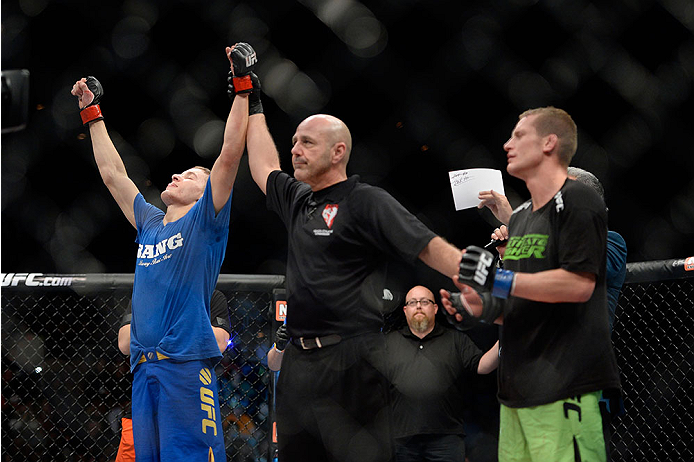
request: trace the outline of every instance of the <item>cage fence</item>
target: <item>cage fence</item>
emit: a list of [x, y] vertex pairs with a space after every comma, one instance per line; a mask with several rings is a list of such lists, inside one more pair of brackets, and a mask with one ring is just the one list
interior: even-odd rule
[[[117, 348], [117, 329], [130, 297], [133, 275], [54, 275], [7, 273], [2, 276], [2, 461], [113, 461], [120, 440], [120, 420], [130, 400], [129, 360]], [[626, 413], [612, 422], [611, 450], [614, 460], [654, 460], [685, 461], [694, 460], [692, 448], [692, 391], [694, 284], [694, 261], [686, 260], [629, 263], [627, 278], [620, 297], [613, 338], [620, 368]], [[270, 461], [274, 455], [272, 394], [276, 376], [267, 368], [267, 357], [278, 322], [274, 308], [283, 294], [284, 276], [220, 275], [218, 287], [227, 297], [232, 331], [229, 345], [216, 369], [228, 462]], [[385, 328], [391, 330], [404, 324], [401, 317], [387, 316]], [[499, 408], [488, 406], [490, 414]]]
[[[2, 461], [111, 461], [115, 459], [120, 439], [121, 419], [130, 403], [132, 375], [129, 371], [129, 358], [120, 352], [117, 345], [117, 331], [129, 301], [132, 287], [132, 275], [49, 275], [10, 273], [2, 275]], [[285, 284], [282, 276], [221, 275], [217, 287], [226, 295], [232, 332], [228, 346], [216, 367], [222, 425], [228, 461], [267, 460], [271, 451], [269, 395], [272, 374], [267, 367], [267, 352], [272, 344], [270, 313], [274, 289]]]

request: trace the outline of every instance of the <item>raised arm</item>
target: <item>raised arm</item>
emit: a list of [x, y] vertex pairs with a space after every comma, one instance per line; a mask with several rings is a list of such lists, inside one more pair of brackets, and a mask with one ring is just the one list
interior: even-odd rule
[[266, 193], [267, 180], [270, 173], [275, 170], [280, 170], [279, 154], [267, 126], [264, 114], [258, 114], [250, 117], [247, 140], [247, 147], [249, 159], [249, 165], [253, 179], [265, 195]]
[[242, 92], [249, 92], [249, 118], [246, 142], [249, 158], [249, 165], [253, 179], [262, 191], [266, 193], [267, 178], [272, 171], [280, 169], [279, 156], [274, 142], [268, 130], [260, 98], [261, 88], [260, 80], [252, 71], [253, 66], [257, 63], [257, 55], [251, 46], [246, 43], [239, 43], [227, 49], [233, 70], [232, 83], [228, 92], [238, 94]]
[[214, 206], [217, 213], [221, 210], [228, 200], [238, 171], [240, 160], [243, 154], [248, 123], [248, 95], [237, 95], [234, 99], [225, 127], [223, 145], [219, 156], [212, 167], [210, 175], [210, 181]]
[[[233, 102], [225, 127], [223, 145], [219, 156], [211, 169], [210, 180], [212, 188], [212, 195], [215, 209], [218, 213], [228, 201], [238, 171], [240, 160], [244, 152], [248, 123], [248, 111], [250, 88], [248, 91], [228, 92]], [[235, 47], [226, 47], [226, 54], [232, 67], [233, 73], [232, 53], [238, 54], [239, 50], [233, 51]], [[246, 71], [249, 75], [253, 66], [248, 66]]]
[[88, 78], [82, 78], [74, 84], [71, 92], [78, 100], [83, 122], [89, 126], [95, 160], [102, 179], [127, 219], [136, 228], [134, 212], [134, 200], [139, 191], [135, 184], [128, 176], [122, 160], [107, 132], [106, 127], [100, 112], [99, 104], [103, 91], [101, 84], [92, 76]]

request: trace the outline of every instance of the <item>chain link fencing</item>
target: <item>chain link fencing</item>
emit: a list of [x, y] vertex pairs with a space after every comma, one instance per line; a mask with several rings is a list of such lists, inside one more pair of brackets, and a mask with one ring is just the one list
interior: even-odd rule
[[[120, 440], [120, 419], [130, 399], [129, 361], [117, 348], [117, 329], [130, 297], [133, 275], [53, 275], [2, 273], [2, 461], [113, 461]], [[613, 339], [621, 372], [626, 414], [613, 421], [611, 446], [614, 460], [651, 460], [692, 461], [692, 391], [694, 284], [694, 271], [685, 271], [687, 260], [629, 264], [627, 279], [620, 298]], [[267, 355], [279, 321], [275, 314], [278, 290], [285, 284], [282, 276], [221, 275], [218, 287], [227, 296], [232, 329], [230, 343], [216, 369], [228, 462], [269, 462], [273, 456], [272, 396], [276, 376], [267, 367]], [[402, 319], [388, 317], [389, 330], [402, 324]]]
[[[117, 345], [117, 331], [131, 296], [132, 275], [48, 275], [9, 273], [2, 275], [2, 461], [114, 461], [120, 440], [121, 419], [130, 401], [132, 375], [129, 371], [129, 358], [120, 352]], [[269, 397], [273, 374], [267, 367], [267, 352], [272, 344], [272, 328], [270, 317], [274, 289], [285, 284], [282, 276], [221, 275], [217, 286], [227, 297], [232, 332], [229, 345], [216, 367], [221, 415], [228, 462], [267, 461], [271, 450]]]
[[692, 368], [694, 364], [694, 257], [686, 260], [672, 260], [628, 265], [627, 282], [622, 289], [612, 338], [621, 373], [625, 410], [625, 414], [612, 423], [612, 452], [614, 461], [694, 461], [694, 451], [691, 443], [694, 439]]

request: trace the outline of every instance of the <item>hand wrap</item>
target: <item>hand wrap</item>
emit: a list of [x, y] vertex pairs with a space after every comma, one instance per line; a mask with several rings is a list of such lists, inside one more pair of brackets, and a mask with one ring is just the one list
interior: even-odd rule
[[[263, 108], [260, 96], [261, 88], [261, 84], [259, 78], [255, 73], [252, 73], [248, 76], [252, 83], [252, 90], [249, 92], [240, 92], [243, 93], [249, 93], [249, 116], [256, 114], [263, 113]], [[232, 71], [230, 71], [228, 77], [228, 87], [227, 92], [230, 100], [233, 100], [237, 92], [234, 86], [235, 78]]]

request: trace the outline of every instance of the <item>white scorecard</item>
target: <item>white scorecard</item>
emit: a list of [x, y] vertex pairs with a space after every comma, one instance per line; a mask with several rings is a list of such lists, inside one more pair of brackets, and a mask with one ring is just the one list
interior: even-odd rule
[[459, 170], [449, 172], [449, 176], [456, 210], [462, 210], [468, 208], [475, 207], [481, 202], [478, 198], [478, 192], [486, 190], [493, 190], [505, 195], [501, 171], [496, 169], [476, 168], [475, 169]]

